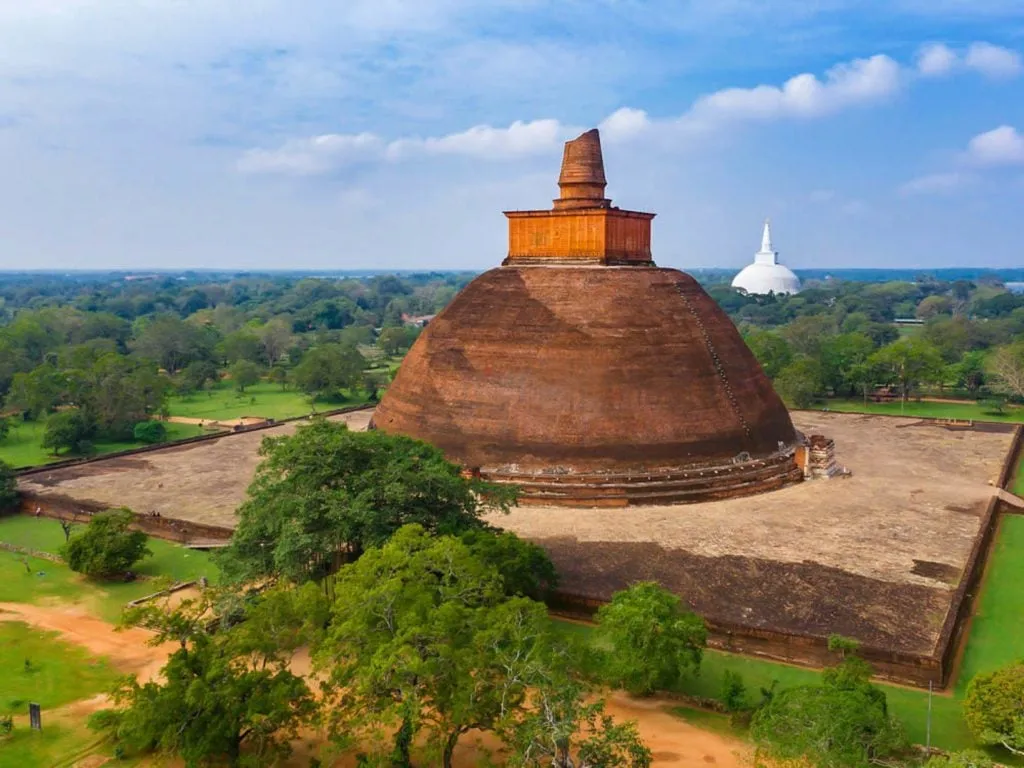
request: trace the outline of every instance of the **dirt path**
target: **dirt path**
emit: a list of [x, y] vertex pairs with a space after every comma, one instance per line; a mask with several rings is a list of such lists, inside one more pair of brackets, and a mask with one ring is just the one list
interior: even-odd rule
[[174, 643], [167, 643], [154, 647], [147, 644], [153, 633], [135, 627], [117, 631], [113, 625], [90, 616], [79, 607], [48, 607], [17, 603], [0, 603], [0, 620], [23, 621], [41, 629], [58, 632], [64, 640], [84, 647], [92, 653], [108, 657], [113, 665], [122, 672], [138, 674], [140, 682], [146, 682], [158, 673], [168, 656], [176, 647]]
[[[745, 768], [749, 763], [750, 748], [741, 741], [698, 728], [668, 713], [666, 709], [678, 702], [650, 699], [636, 700], [620, 692], [608, 697], [606, 711], [617, 719], [637, 721], [642, 737], [654, 754], [654, 766], [674, 766], [678, 768]], [[112, 625], [89, 615], [77, 607], [54, 607], [0, 602], [0, 620], [23, 621], [39, 628], [59, 633], [64, 640], [80, 645], [95, 654], [106, 656], [121, 672], [138, 674], [141, 683], [149, 680], [158, 674], [166, 659], [177, 647], [173, 642], [154, 647], [146, 644], [153, 634], [138, 628], [118, 630]], [[479, 745], [497, 752], [498, 743], [492, 737], [467, 735], [456, 752], [456, 765], [460, 768], [476, 768], [482, 755]], [[106, 697], [102, 695], [66, 705], [54, 713], [67, 720], [82, 720], [106, 704]], [[287, 765], [297, 767], [308, 765], [310, 742], [308, 738], [296, 744], [296, 753]], [[292, 666], [297, 674], [310, 674], [309, 654], [302, 652], [296, 656]], [[341, 768], [351, 764], [343, 760], [333, 765]]]

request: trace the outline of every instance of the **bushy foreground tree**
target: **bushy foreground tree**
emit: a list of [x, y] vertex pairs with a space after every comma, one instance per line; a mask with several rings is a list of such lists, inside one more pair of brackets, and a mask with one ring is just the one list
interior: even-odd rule
[[266, 439], [260, 451], [264, 459], [239, 511], [239, 523], [222, 565], [229, 578], [284, 577], [299, 583], [332, 572], [345, 559], [352, 559], [368, 548], [380, 545], [404, 524], [417, 523], [430, 532], [453, 534], [484, 527], [480, 517], [489, 510], [507, 511], [515, 496], [512, 489], [462, 477], [457, 466], [447, 461], [439, 449], [409, 438], [373, 431], [355, 434], [343, 424], [320, 419], [291, 436]]
[[326, 618], [326, 605], [315, 585], [305, 589], [277, 589], [260, 596], [255, 602], [225, 614], [245, 621], [229, 627], [215, 627], [219, 611], [216, 594], [185, 601], [175, 609], [149, 607], [128, 613], [125, 622], [154, 630], [153, 645], [170, 640], [180, 644], [156, 679], [141, 685], [133, 675], [120, 681], [113, 694], [114, 707], [92, 716], [90, 726], [108, 733], [128, 756], [157, 752], [181, 757], [187, 766], [218, 765], [265, 766], [290, 753], [289, 740], [295, 738], [298, 727], [315, 713], [315, 700], [305, 680], [291, 672], [288, 665], [297, 650], [313, 640]]
[[680, 598], [653, 582], [640, 582], [615, 594], [607, 605], [601, 607], [596, 615], [600, 635], [609, 650], [602, 663], [608, 682], [637, 694], [646, 695], [660, 689], [673, 689], [685, 675], [698, 672], [707, 638], [707, 630], [702, 618], [685, 609]]
[[1016, 663], [993, 672], [976, 676], [969, 684], [963, 706], [964, 719], [976, 739], [985, 745], [998, 745], [1016, 755], [1024, 755], [1024, 663]]
[[151, 553], [147, 546], [147, 537], [143, 532], [129, 530], [134, 516], [126, 507], [95, 514], [86, 525], [69, 538], [61, 550], [61, 555], [71, 569], [94, 579], [110, 579], [120, 577], [127, 573], [136, 562]]
[[458, 738], [471, 729], [495, 732], [511, 749], [510, 764], [524, 766], [649, 766], [650, 755], [631, 726], [616, 725], [599, 707], [584, 704], [587, 687], [578, 653], [555, 636], [544, 605], [524, 598], [507, 598], [500, 574], [456, 537], [431, 537], [420, 525], [400, 529], [383, 547], [366, 551], [360, 559], [339, 571], [331, 625], [316, 654], [317, 663], [327, 676], [325, 716], [331, 737], [343, 748], [355, 741], [372, 745], [377, 756], [390, 756], [391, 765], [410, 766], [412, 743], [424, 743], [438, 764], [449, 768]]
[[870, 668], [862, 659], [848, 655], [838, 666], [825, 671], [820, 685], [797, 686], [774, 693], [752, 718], [751, 735], [759, 747], [772, 759], [786, 761], [804, 761], [818, 768], [863, 768], [897, 754], [905, 749], [906, 741], [899, 723], [888, 710], [885, 692], [870, 683]]

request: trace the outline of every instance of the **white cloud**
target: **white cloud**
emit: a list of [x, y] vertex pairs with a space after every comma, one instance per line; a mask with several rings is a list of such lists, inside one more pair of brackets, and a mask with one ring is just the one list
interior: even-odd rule
[[1001, 165], [1019, 164], [1024, 163], [1024, 135], [1011, 126], [1007, 125], [1002, 125], [990, 131], [977, 135], [970, 140], [965, 158], [973, 164], [990, 166]]
[[1024, 63], [1018, 51], [983, 42], [974, 42], [966, 50], [959, 52], [942, 43], [930, 43], [923, 47], [918, 54], [916, 65], [918, 73], [924, 77], [938, 77], [948, 75], [958, 70], [972, 70], [992, 79], [1005, 79], [1014, 77], [1024, 72]]
[[464, 155], [482, 158], [499, 159], [541, 153], [557, 149], [573, 130], [562, 125], [559, 121], [552, 119], [542, 119], [529, 122], [517, 121], [506, 128], [497, 128], [487, 125], [479, 125], [462, 132], [423, 139], [399, 139], [389, 144], [387, 153], [390, 158], [395, 159], [418, 152], [439, 155]]
[[699, 99], [686, 117], [700, 122], [707, 121], [718, 122], [735, 119], [773, 119], [783, 117], [814, 117], [834, 112], [849, 106], [881, 100], [895, 93], [900, 88], [901, 74], [899, 65], [887, 55], [876, 55], [866, 59], [859, 59], [832, 67], [821, 81], [812, 74], [804, 73], [791, 78], [780, 87], [761, 85], [751, 88], [729, 88]]
[[627, 107], [623, 107], [617, 110], [602, 121], [598, 127], [602, 133], [602, 137], [613, 141], [630, 139], [645, 131], [651, 126], [651, 122], [644, 110]]
[[966, 66], [994, 78], [1005, 78], [1014, 77], [1024, 72], [1024, 65], [1019, 52], [982, 42], [972, 44], [965, 55], [964, 60]]
[[[902, 79], [901, 67], [888, 56], [878, 55], [837, 65], [828, 70], [822, 80], [811, 74], [799, 74], [779, 86], [763, 85], [752, 88], [730, 88], [699, 98], [683, 116], [653, 122], [644, 110], [621, 107], [598, 124], [609, 141], [628, 141], [656, 127], [671, 130], [708, 130], [729, 123], [756, 120], [821, 117], [851, 107], [885, 100], [899, 90]], [[400, 160], [423, 155], [461, 155], [487, 159], [505, 159], [555, 152], [561, 143], [583, 129], [552, 119], [540, 119], [528, 122], [517, 121], [506, 127], [479, 125], [460, 132], [434, 137], [405, 137], [388, 141], [373, 134], [329, 134], [306, 139], [291, 139], [277, 149], [251, 149], [243, 155], [237, 166], [242, 172], [313, 175], [361, 161], [373, 159]]]
[[306, 139], [290, 140], [277, 150], [252, 149], [246, 152], [238, 162], [239, 170], [250, 173], [275, 173], [301, 176], [321, 174], [342, 165], [379, 158], [385, 149], [384, 141], [372, 134], [363, 133], [354, 135], [327, 134]]
[[900, 193], [906, 196], [944, 194], [952, 192], [962, 186], [969, 178], [958, 172], [946, 172], [927, 175], [911, 180], [900, 187]]
[[959, 64], [959, 58], [953, 50], [944, 44], [938, 43], [932, 43], [923, 47], [918, 54], [917, 63], [918, 72], [924, 76], [929, 77], [945, 75], [952, 71]]

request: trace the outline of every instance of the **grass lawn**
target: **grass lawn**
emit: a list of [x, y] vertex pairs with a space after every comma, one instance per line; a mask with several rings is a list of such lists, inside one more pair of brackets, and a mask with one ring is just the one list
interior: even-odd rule
[[21, 622], [0, 620], [0, 715], [25, 715], [30, 701], [38, 703], [46, 710], [108, 690], [118, 674], [105, 659], [92, 657], [81, 647], [61, 641], [57, 634], [36, 629]]
[[[67, 717], [56, 718], [48, 717], [44, 709], [43, 716], [43, 728], [40, 732], [30, 730], [27, 717], [17, 720], [13, 735], [7, 740], [0, 742], [0, 766], [50, 766], [54, 768], [72, 768], [81, 759], [94, 754], [109, 755], [110, 749], [102, 746], [103, 738], [87, 729], [84, 724], [70, 723]], [[137, 760], [110, 762], [120, 768], [138, 765]]]
[[[48, 600], [80, 604], [98, 616], [112, 622], [118, 622], [125, 603], [156, 591], [162, 585], [159, 580], [143, 580], [127, 583], [96, 583], [88, 581], [61, 564], [38, 558], [27, 558], [31, 570], [27, 570], [19, 554], [0, 550], [0, 602], [42, 603]], [[150, 538], [148, 544], [154, 554], [138, 563], [137, 572], [158, 579], [162, 577], [174, 581], [183, 581], [205, 576], [214, 584], [219, 578], [219, 572], [209, 553], [189, 549], [158, 539]], [[55, 520], [25, 516], [0, 517], [0, 541], [46, 552], [56, 552], [64, 540], [62, 529]]]
[[268, 382], [261, 382], [246, 389], [245, 393], [239, 393], [228, 383], [221, 383], [217, 388], [193, 395], [171, 397], [167, 404], [171, 416], [216, 420], [234, 419], [245, 416], [279, 419], [303, 416], [313, 412], [366, 403], [364, 392], [348, 393], [348, 397], [342, 402], [328, 402], [318, 401], [312, 407], [306, 395], [293, 389], [283, 390], [279, 385]]
[[973, 402], [953, 403], [916, 402], [910, 399], [904, 405], [901, 412], [901, 402], [874, 403], [870, 401], [866, 403], [861, 399], [831, 399], [823, 406], [815, 406], [812, 410], [828, 409], [832, 411], [911, 416], [918, 417], [1019, 423], [1024, 421], [1024, 408], [1007, 407], [1003, 413], [999, 414], [982, 405]]
[[[951, 693], [932, 697], [932, 744], [952, 751], [976, 746], [961, 717], [959, 700], [963, 698], [968, 684], [975, 675], [1024, 658], [1024, 591], [1019, 587], [1024, 581], [1024, 516], [1006, 516], [1001, 520], [995, 547], [989, 564], [984, 587], [977, 606], [958, 679]], [[681, 693], [720, 699], [725, 670], [733, 670], [741, 675], [751, 696], [757, 697], [759, 688], [769, 686], [776, 679], [780, 688], [816, 683], [820, 674], [812, 670], [708, 650], [705, 655], [699, 676], [683, 682]], [[925, 741], [928, 695], [924, 690], [884, 685], [891, 709], [903, 723], [910, 738], [919, 744]], [[567, 632], [589, 635], [592, 630], [588, 626], [558, 622]], [[1002, 763], [1021, 764], [1004, 753], [994, 754]], [[688, 720], [692, 714], [681, 713]]]
[[[41, 465], [76, 457], [69, 454], [55, 456], [41, 446], [44, 424], [40, 421], [33, 422], [16, 422], [9, 435], [0, 445], [0, 459], [16, 468]], [[204, 430], [196, 425], [167, 423], [169, 441], [178, 440], [203, 434]], [[132, 441], [125, 442], [99, 441], [95, 443], [96, 454], [101, 454], [141, 447], [143, 443]]]

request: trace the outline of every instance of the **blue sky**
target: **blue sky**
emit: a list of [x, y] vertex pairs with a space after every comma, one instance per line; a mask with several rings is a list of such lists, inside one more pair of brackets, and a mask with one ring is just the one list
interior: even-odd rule
[[0, 268], [484, 268], [501, 262], [506, 245], [505, 209], [547, 207], [554, 196], [561, 142], [596, 124], [602, 127], [610, 194], [621, 207], [654, 211], [654, 257], [666, 267], [739, 267], [758, 249], [762, 219], [769, 215], [783, 261], [794, 267], [1022, 266], [1024, 260], [1024, 2], [1007, 0], [247, 0], [0, 0]]

